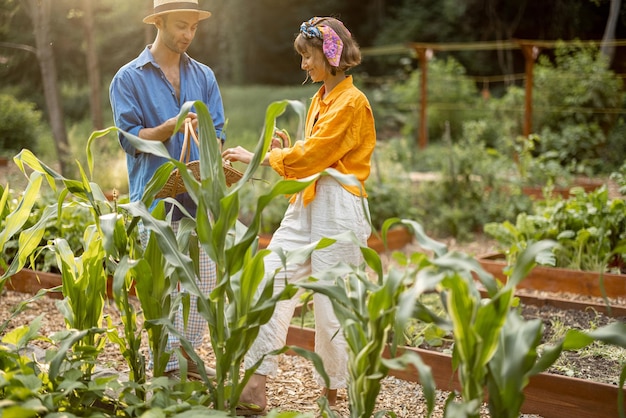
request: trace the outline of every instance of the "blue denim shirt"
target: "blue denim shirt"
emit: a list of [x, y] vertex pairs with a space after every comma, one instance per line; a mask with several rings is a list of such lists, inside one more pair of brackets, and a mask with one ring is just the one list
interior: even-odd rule
[[[181, 55], [180, 74], [180, 99], [177, 100], [174, 88], [168, 80], [150, 52], [148, 45], [137, 58], [122, 67], [113, 78], [109, 92], [115, 126], [124, 131], [137, 135], [141, 129], [156, 127], [168, 119], [177, 115], [185, 102], [200, 100], [206, 104], [213, 119], [217, 135], [223, 142], [224, 111], [220, 91], [213, 71], [207, 66], [191, 58], [186, 54]], [[140, 201], [145, 187], [158, 167], [165, 163], [165, 159], [150, 154], [138, 152], [127, 140], [120, 132], [119, 141], [126, 154], [129, 183], [130, 201]], [[184, 135], [179, 132], [163, 143], [172, 157], [179, 159]], [[175, 197], [195, 216], [195, 205], [188, 195], [184, 193]], [[199, 159], [199, 152], [192, 140], [190, 161]]]

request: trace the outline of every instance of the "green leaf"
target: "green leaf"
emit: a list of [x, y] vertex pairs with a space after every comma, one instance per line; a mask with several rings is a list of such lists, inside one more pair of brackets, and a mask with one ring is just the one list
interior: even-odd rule
[[41, 314], [30, 322], [30, 324], [18, 327], [6, 333], [2, 338], [2, 342], [6, 344], [12, 344], [19, 350], [27, 346], [29, 342], [36, 338], [41, 327], [44, 314]]

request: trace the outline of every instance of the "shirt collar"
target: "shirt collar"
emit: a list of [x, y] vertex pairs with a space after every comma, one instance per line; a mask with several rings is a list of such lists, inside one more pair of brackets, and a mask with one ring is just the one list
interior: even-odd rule
[[323, 99], [323, 91], [324, 87], [323, 86], [319, 89], [318, 93], [320, 100], [326, 104], [330, 103], [335, 97], [345, 90], [350, 89], [353, 85], [353, 80], [352, 75], [348, 75], [348, 76], [333, 88], [331, 92]]
[[[139, 56], [136, 61], [136, 67], [141, 68], [149, 64], [153, 65], [156, 68], [160, 68], [160, 67], [154, 58], [150, 50], [151, 44], [146, 46]], [[189, 57], [187, 53], [183, 53], [181, 57], [181, 62], [186, 65], [189, 61]]]

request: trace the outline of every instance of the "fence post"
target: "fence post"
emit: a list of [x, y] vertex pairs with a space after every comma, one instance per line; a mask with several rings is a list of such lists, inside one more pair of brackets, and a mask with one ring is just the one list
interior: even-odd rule
[[533, 74], [534, 64], [539, 52], [539, 48], [535, 45], [528, 43], [519, 42], [525, 59], [525, 109], [523, 131], [523, 136], [528, 137], [532, 131], [532, 104], [533, 82]]
[[426, 148], [428, 141], [427, 116], [427, 72], [428, 50], [425, 46], [415, 45], [412, 46], [419, 58], [419, 65], [421, 69], [420, 98], [419, 128], [417, 135], [417, 144], [420, 150]]

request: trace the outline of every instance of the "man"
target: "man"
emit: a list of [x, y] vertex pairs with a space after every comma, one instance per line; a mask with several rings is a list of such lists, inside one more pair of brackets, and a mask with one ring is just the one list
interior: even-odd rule
[[[137, 58], [122, 67], [113, 78], [110, 87], [110, 98], [115, 125], [122, 130], [133, 134], [143, 139], [162, 142], [174, 158], [180, 157], [184, 136], [182, 132], [174, 132], [176, 117], [185, 101], [201, 100], [207, 105], [214, 122], [217, 135], [223, 142], [224, 113], [222, 99], [214, 73], [209, 67], [189, 57], [186, 52], [194, 38], [199, 22], [209, 17], [212, 13], [198, 9], [198, 0], [154, 0], [154, 11], [142, 21], [156, 26], [157, 34], [153, 44], [147, 46]], [[121, 133], [118, 140], [126, 153], [131, 201], [140, 201], [147, 184], [155, 172], [166, 160], [150, 154], [138, 152]], [[207, 328], [206, 322], [197, 311], [196, 298], [192, 297], [187, 327], [183, 332], [194, 348], [200, 347]], [[201, 249], [200, 254], [200, 277], [198, 285], [204, 294], [208, 294], [216, 285], [216, 270], [214, 262]], [[187, 193], [176, 195], [177, 200], [195, 217], [196, 206]], [[167, 374], [175, 374], [179, 368], [176, 356], [172, 356], [165, 370]], [[182, 214], [178, 209], [174, 208], [172, 228], [177, 231]], [[190, 361], [188, 368], [190, 377], [197, 377], [197, 366]], [[170, 335], [167, 348], [172, 349], [180, 345], [177, 339]], [[197, 118], [193, 108], [187, 117], [192, 120], [193, 128], [197, 129]], [[199, 160], [199, 154], [196, 146], [192, 145], [190, 160]], [[175, 325], [182, 333], [183, 329], [182, 313], [175, 319]], [[147, 235], [144, 230], [141, 234], [143, 243], [147, 243]], [[210, 375], [214, 370], [206, 370]]]

